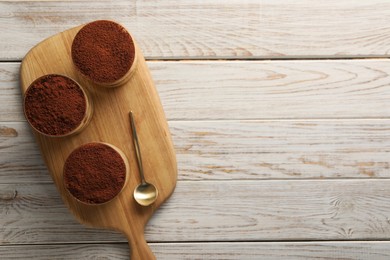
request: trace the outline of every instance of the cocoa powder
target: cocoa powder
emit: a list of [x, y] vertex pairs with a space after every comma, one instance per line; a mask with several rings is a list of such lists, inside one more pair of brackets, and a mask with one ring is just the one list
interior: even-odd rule
[[72, 44], [71, 52], [73, 63], [80, 72], [91, 80], [98, 83], [110, 83], [120, 79], [128, 72], [134, 60], [135, 50], [134, 44], [132, 38], [125, 28], [115, 22], [103, 20], [99, 20], [90, 23], [81, 28], [75, 37]]
[[24, 103], [24, 109], [26, 118], [33, 127], [44, 134], [55, 136], [60, 136], [71, 132], [79, 126], [85, 116], [86, 110], [86, 98], [83, 92], [80, 88], [78, 84], [71, 79], [62, 75], [50, 74], [41, 77], [36, 80], [30, 85], [25, 94]]
[[98, 204], [106, 202], [115, 197], [121, 190], [125, 182], [126, 176], [126, 165], [120, 154], [113, 148], [106, 144], [98, 143], [90, 143], [81, 146], [72, 152], [65, 162], [63, 175], [65, 187], [74, 197], [83, 202], [91, 204]]

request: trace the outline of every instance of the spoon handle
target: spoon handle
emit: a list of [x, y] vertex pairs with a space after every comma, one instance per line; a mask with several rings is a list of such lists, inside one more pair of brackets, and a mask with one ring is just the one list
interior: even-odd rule
[[146, 183], [143, 170], [142, 159], [139, 144], [137, 133], [135, 125], [135, 121], [134, 118], [133, 113], [131, 110], [129, 114], [131, 126], [133, 139], [135, 149], [139, 171], [141, 178], [142, 185]]

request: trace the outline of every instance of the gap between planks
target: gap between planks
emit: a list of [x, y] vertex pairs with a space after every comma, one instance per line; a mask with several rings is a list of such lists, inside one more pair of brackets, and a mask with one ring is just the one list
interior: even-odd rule
[[[195, 57], [174, 57], [170, 58], [161, 56], [162, 57], [145, 57], [146, 62], [204, 62], [211, 61], [209, 62], [222, 61], [220, 62], [227, 61], [318, 61], [325, 60], [323, 61], [342, 60], [371, 60], [369, 59], [378, 60], [390, 60], [390, 55], [368, 55], [366, 56], [297, 56], [275, 57], [271, 56], [247, 57], [231, 57], [227, 56], [209, 57], [201, 57], [203, 56]], [[0, 63], [21, 63], [22, 59], [0, 59]]]
[[[269, 244], [288, 244], [295, 245], [326, 244], [339, 243], [340, 245], [365, 243], [370, 244], [381, 244], [379, 243], [389, 244], [389, 251], [390, 249], [390, 238], [387, 240], [369, 240], [365, 239], [339, 240], [335, 239], [335, 240], [273, 240], [247, 240], [231, 241], [217, 240], [213, 241], [207, 240], [201, 241], [203, 240], [195, 241], [190, 240], [186, 241], [185, 240], [177, 241], [156, 241], [148, 240], [148, 245], [172, 245], [176, 244], [178, 245], [182, 244], [195, 245], [205, 244], [206, 243], [210, 245], [225, 244], [230, 244], [234, 245], [243, 244], [260, 244], [264, 245]], [[16, 248], [42, 246], [50, 246], [85, 245], [124, 245], [128, 246], [128, 242], [124, 241], [101, 241], [95, 240], [97, 241], [64, 242], [42, 243], [1, 244], [0, 243], [0, 247], [12, 247]]]

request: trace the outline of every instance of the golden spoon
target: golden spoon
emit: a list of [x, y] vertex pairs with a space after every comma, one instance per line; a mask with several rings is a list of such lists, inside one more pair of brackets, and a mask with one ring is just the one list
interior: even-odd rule
[[144, 175], [142, 163], [142, 160], [140, 151], [138, 138], [136, 130], [135, 123], [132, 110], [129, 114], [130, 119], [133, 139], [137, 160], [139, 171], [141, 178], [141, 182], [135, 189], [133, 194], [134, 198], [137, 202], [139, 204], [143, 206], [148, 206], [155, 202], [157, 198], [158, 194], [158, 190], [157, 189], [153, 184], [146, 182]]

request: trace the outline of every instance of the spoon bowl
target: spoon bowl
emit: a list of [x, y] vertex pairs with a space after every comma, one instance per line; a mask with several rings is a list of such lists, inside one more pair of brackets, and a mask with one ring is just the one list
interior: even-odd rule
[[155, 199], [156, 201], [158, 195], [158, 191], [154, 185], [146, 182], [139, 185], [138, 185], [134, 191], [133, 196], [134, 194], [134, 198], [137, 202], [139, 204], [143, 206], [148, 206], [155, 202]]

